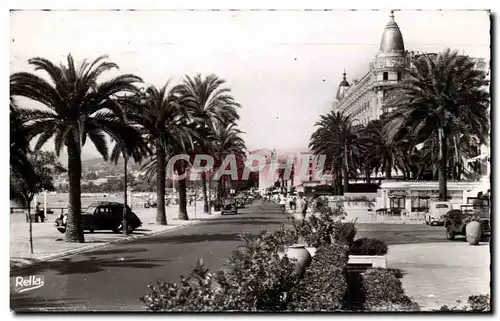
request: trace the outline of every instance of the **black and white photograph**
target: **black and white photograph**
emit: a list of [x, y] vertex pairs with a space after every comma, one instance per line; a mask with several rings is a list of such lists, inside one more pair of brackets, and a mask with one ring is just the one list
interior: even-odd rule
[[10, 167], [9, 258], [10, 313], [85, 312], [259, 312], [437, 313], [493, 313], [492, 204], [492, 44], [495, 12], [489, 9], [420, 9], [376, 8], [351, 10], [326, 7], [306, 9], [233, 9], [212, 7], [201, 9], [9, 9], [8, 36], [10, 126]]

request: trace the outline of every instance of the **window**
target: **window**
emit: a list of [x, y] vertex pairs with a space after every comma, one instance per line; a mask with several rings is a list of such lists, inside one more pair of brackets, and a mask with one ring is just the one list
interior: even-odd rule
[[388, 80], [388, 72], [383, 72], [383, 78], [384, 82], [386, 80]]
[[400, 72], [398, 72], [397, 75], [397, 80], [400, 81], [401, 81], [402, 77], [402, 73]]
[[390, 208], [394, 208], [401, 209], [405, 208], [405, 198], [393, 197], [394, 198], [390, 198]]

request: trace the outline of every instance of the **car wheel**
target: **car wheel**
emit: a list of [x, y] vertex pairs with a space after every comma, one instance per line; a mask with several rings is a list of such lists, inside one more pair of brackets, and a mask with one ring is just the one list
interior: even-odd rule
[[60, 233], [64, 234], [66, 230], [66, 228], [64, 227], [58, 227], [57, 229]]
[[119, 233], [120, 232], [120, 228], [115, 228], [111, 230], [115, 233]]
[[95, 229], [94, 231], [94, 228], [89, 228], [89, 232], [92, 233], [94, 233]]
[[454, 240], [455, 238], [455, 234], [452, 230], [451, 224], [450, 226], [449, 224], [446, 228], [446, 238], [449, 240]]

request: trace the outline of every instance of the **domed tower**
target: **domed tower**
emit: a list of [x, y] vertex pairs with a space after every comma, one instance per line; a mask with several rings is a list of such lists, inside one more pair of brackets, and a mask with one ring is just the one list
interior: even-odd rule
[[349, 88], [350, 86], [346, 79], [346, 73], [344, 68], [343, 79], [339, 85], [336, 95], [336, 99], [338, 100], [342, 100], [344, 97], [346, 92]]
[[376, 93], [376, 114], [379, 116], [384, 112], [390, 111], [389, 106], [385, 106], [383, 102], [387, 100], [386, 93], [388, 87], [402, 80], [404, 76], [404, 69], [409, 63], [406, 53], [402, 34], [400, 29], [394, 18], [394, 10], [391, 10], [389, 20], [383, 33], [378, 53], [372, 66], [372, 70], [374, 79], [374, 86], [373, 88]]

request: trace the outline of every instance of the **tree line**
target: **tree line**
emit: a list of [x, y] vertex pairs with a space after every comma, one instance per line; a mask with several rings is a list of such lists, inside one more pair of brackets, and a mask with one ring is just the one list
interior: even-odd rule
[[[150, 179], [156, 179], [157, 206], [156, 224], [166, 225], [165, 200], [166, 166], [167, 159], [177, 154], [184, 153], [192, 154], [203, 153], [209, 154], [220, 160], [229, 154], [244, 155], [246, 150], [241, 131], [238, 126], [240, 104], [234, 98], [225, 81], [213, 74], [204, 77], [199, 74], [193, 77], [186, 75], [180, 84], [173, 84], [168, 80], [162, 88], [144, 84], [143, 78], [129, 73], [109, 78], [110, 71], [119, 67], [105, 56], [89, 61], [85, 60], [77, 66], [70, 53], [65, 63], [56, 64], [44, 58], [37, 57], [28, 60], [35, 72], [18, 72], [10, 75], [11, 172], [28, 179], [34, 176], [29, 156], [53, 139], [55, 152], [58, 157], [62, 149], [66, 150], [68, 159], [69, 207], [65, 240], [69, 242], [84, 242], [84, 234], [81, 228], [81, 209], [82, 145], [93, 144], [104, 160], [117, 163], [120, 158], [124, 158], [124, 196], [126, 202], [129, 161], [140, 163]], [[186, 180], [180, 180], [178, 184], [179, 200], [179, 219], [187, 220]], [[205, 201], [204, 212], [208, 212], [207, 189], [207, 174], [201, 173], [203, 197]], [[177, 161], [174, 170], [178, 176], [189, 170], [189, 161]], [[24, 103], [26, 99], [40, 103], [43, 107], [33, 108]], [[219, 189], [218, 198], [222, 198], [224, 179], [218, 181]], [[30, 144], [33, 140], [35, 146], [31, 151]], [[111, 147], [108, 143], [108, 137], [113, 142]]]

